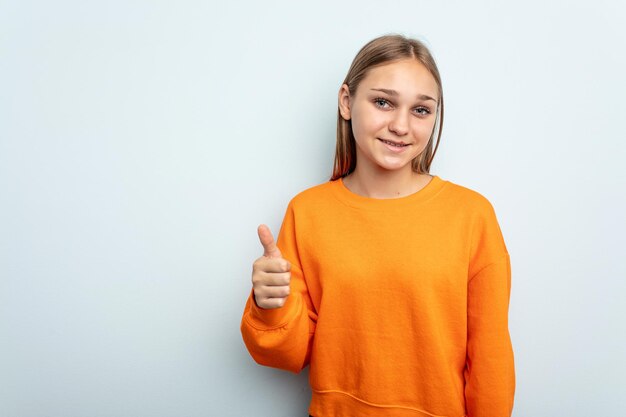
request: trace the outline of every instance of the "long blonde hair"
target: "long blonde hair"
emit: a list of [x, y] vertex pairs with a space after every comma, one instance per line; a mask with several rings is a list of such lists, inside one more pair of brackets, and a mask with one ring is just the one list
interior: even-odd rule
[[[372, 40], [362, 47], [355, 57], [343, 82], [348, 86], [350, 97], [354, 95], [360, 83], [371, 68], [393, 61], [409, 58], [414, 58], [426, 67], [434, 78], [438, 86], [439, 100], [436, 115], [435, 125], [427, 146], [412, 162], [412, 170], [418, 173], [428, 173], [440, 141], [443, 123], [444, 109], [443, 93], [441, 79], [436, 63], [428, 48], [421, 41], [400, 35], [385, 35]], [[356, 166], [356, 145], [350, 121], [343, 118], [338, 109], [337, 120], [337, 139], [334, 166], [331, 180], [336, 180], [353, 172]], [[436, 145], [433, 150], [433, 139], [436, 131], [438, 131]]]

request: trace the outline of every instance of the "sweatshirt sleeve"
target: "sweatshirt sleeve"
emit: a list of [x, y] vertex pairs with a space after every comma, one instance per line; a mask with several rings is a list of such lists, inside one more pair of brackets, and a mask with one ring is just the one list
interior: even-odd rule
[[481, 217], [476, 227], [468, 285], [468, 302], [467, 307], [468, 333], [465, 378], [465, 394], [468, 417], [510, 417], [513, 409], [515, 386], [514, 355], [508, 327], [508, 316], [511, 282], [511, 270], [510, 257], [494, 212], [491, 204]]
[[240, 327], [244, 343], [254, 360], [261, 365], [287, 370], [297, 374], [309, 364], [311, 349], [317, 318], [307, 287], [297, 246], [295, 218], [293, 200], [288, 206], [277, 240], [277, 245], [283, 257], [291, 263], [290, 293], [285, 303], [282, 307], [274, 309], [262, 309], [255, 302], [253, 290], [251, 290], [245, 305]]

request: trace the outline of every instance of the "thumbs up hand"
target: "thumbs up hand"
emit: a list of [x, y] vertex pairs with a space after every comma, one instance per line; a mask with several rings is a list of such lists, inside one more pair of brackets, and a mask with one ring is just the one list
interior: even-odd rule
[[277, 246], [270, 230], [265, 224], [258, 227], [258, 235], [264, 250], [264, 255], [255, 260], [253, 264], [252, 281], [256, 304], [263, 309], [270, 309], [283, 307], [290, 292], [291, 264], [283, 258], [280, 251]]

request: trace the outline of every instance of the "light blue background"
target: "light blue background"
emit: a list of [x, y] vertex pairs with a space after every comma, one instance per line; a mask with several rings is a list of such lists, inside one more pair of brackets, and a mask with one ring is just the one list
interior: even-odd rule
[[297, 375], [256, 365], [244, 348], [238, 325], [251, 284], [251, 262], [262, 253], [255, 226], [265, 222], [277, 233], [287, 202], [296, 192], [329, 179], [334, 149], [337, 92], [355, 53], [369, 39], [391, 32], [418, 37], [431, 46], [443, 78], [446, 107], [443, 136], [431, 173], [481, 192], [494, 204], [511, 257], [513, 276], [510, 323], [517, 373], [515, 417], [626, 415], [625, 301], [626, 114], [626, 7], [618, 1], [523, 2], [325, 1], [312, 2], [108, 1], [0, 1], [0, 417], [306, 416], [309, 399], [308, 369]]

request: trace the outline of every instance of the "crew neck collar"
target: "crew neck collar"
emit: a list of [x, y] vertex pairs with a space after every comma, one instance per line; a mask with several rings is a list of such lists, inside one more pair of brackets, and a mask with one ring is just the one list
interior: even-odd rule
[[441, 190], [447, 181], [442, 179], [437, 175], [433, 175], [433, 177], [423, 188], [416, 192], [406, 196], [395, 198], [385, 198], [385, 199], [366, 197], [355, 193], [348, 189], [344, 183], [342, 177], [332, 182], [335, 196], [343, 202], [350, 206], [357, 208], [376, 210], [386, 210], [398, 207], [403, 207], [407, 205], [422, 203], [429, 200]]

